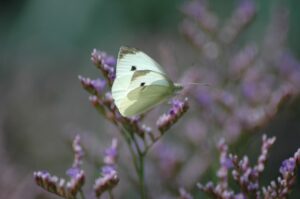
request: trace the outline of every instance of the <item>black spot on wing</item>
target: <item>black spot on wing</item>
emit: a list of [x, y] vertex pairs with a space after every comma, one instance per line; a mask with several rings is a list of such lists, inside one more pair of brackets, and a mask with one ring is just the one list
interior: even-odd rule
[[145, 82], [141, 82], [140, 85], [141, 87], [145, 86]]
[[134, 71], [138, 68], [136, 66], [131, 66], [131, 71]]

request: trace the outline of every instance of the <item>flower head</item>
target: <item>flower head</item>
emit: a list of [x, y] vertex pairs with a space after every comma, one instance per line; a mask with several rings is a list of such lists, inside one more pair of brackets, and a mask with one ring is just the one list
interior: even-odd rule
[[161, 133], [162, 133], [168, 130], [188, 109], [187, 97], [184, 101], [176, 100], [174, 100], [171, 102], [172, 106], [168, 113], [163, 114], [157, 121], [157, 123], [156, 123]]

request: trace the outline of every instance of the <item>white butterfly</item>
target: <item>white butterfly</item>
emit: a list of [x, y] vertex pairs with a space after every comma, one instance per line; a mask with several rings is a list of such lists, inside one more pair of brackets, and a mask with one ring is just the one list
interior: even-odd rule
[[172, 82], [166, 75], [159, 64], [143, 52], [136, 49], [122, 46], [119, 51], [116, 69], [116, 77], [112, 86], [112, 96], [119, 111], [124, 116], [133, 116], [144, 112], [150, 109], [154, 106], [162, 102], [173, 95], [173, 94], [182, 89], [182, 86]]

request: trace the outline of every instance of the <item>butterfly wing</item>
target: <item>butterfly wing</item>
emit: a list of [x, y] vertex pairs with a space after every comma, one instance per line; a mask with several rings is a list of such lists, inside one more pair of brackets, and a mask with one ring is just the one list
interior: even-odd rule
[[163, 74], [165, 74], [160, 65], [150, 57], [143, 52], [134, 48], [128, 48], [130, 47], [121, 46], [119, 51], [117, 64], [116, 77], [120, 77], [124, 75], [131, 74], [136, 71], [143, 70], [149, 70]]
[[[170, 96], [171, 96], [169, 88], [165, 86], [155, 85], [149, 85], [151, 86], [147, 86], [143, 89], [141, 88], [137, 88], [129, 93], [129, 95], [126, 99], [121, 105], [119, 109], [121, 114], [124, 116], [132, 116], [140, 114], [149, 110], [156, 105], [166, 100]], [[132, 97], [136, 99], [138, 100], [131, 100]]]
[[144, 112], [150, 109], [154, 106], [160, 103], [166, 99], [174, 93], [174, 87], [173, 82], [164, 75], [160, 73], [147, 70], [140, 71], [136, 71], [133, 75], [131, 79], [131, 83], [128, 89], [127, 96], [119, 100], [115, 100], [115, 104], [116, 104], [120, 112], [124, 116], [131, 116], [139, 114]]
[[131, 81], [134, 72], [142, 70], [146, 70], [153, 71], [158, 73], [165, 74], [161, 68], [161, 66], [155, 61], [143, 52], [136, 49], [123, 46], [122, 46], [119, 51], [116, 69], [116, 78], [112, 86], [112, 95], [118, 107], [118, 104], [122, 99], [126, 97]]

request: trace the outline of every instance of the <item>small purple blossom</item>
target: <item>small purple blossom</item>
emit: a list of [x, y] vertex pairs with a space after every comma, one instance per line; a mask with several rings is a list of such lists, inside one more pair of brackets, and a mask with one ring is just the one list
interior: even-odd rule
[[94, 190], [97, 197], [99, 197], [106, 191], [110, 191], [118, 184], [119, 180], [118, 173], [116, 169], [117, 154], [117, 150], [118, 144], [117, 139], [113, 139], [112, 142], [111, 146], [106, 149], [105, 152], [104, 160], [104, 164], [101, 168], [101, 170], [100, 177], [95, 180], [94, 186]]
[[100, 197], [105, 191], [109, 191], [113, 189], [118, 183], [119, 181], [119, 177], [118, 177], [116, 172], [112, 172], [108, 173], [99, 178], [97, 178], [94, 184], [94, 190], [97, 197]]
[[94, 64], [102, 71], [103, 75], [108, 81], [111, 87], [113, 81], [115, 78], [115, 67], [116, 61], [113, 56], [108, 55], [104, 52], [94, 49], [92, 53], [91, 54], [91, 59]]
[[253, 0], [243, 0], [237, 7], [230, 19], [227, 22], [223, 29], [221, 30], [220, 34], [220, 38], [223, 42], [228, 44], [234, 41], [234, 40], [241, 32], [253, 19], [256, 13], [255, 5]]
[[103, 166], [101, 169], [102, 176], [103, 175], [108, 175], [112, 173], [116, 173], [116, 168], [115, 167], [117, 166], [113, 165], [105, 165], [107, 166]]
[[159, 117], [159, 118], [156, 123], [156, 124], [158, 127], [158, 128], [162, 134], [166, 131], [188, 110], [188, 107], [187, 98], [183, 101], [178, 100], [174, 100], [171, 102], [172, 106], [171, 109], [166, 113]]
[[104, 163], [108, 165], [114, 165], [116, 164], [117, 156], [118, 155], [117, 150], [118, 144], [117, 139], [113, 139], [112, 142], [112, 143], [111, 147], [109, 147], [105, 150]]
[[73, 178], [77, 176], [81, 171], [81, 169], [76, 167], [73, 167], [69, 168], [66, 172], [66, 174], [71, 178]]
[[235, 199], [247, 199], [246, 195], [242, 193], [239, 193], [235, 195], [234, 198]]
[[243, 22], [241, 23], [247, 23], [254, 15], [256, 10], [255, 5], [253, 0], [242, 0], [238, 7], [236, 11], [237, 18]]
[[179, 190], [180, 196], [178, 199], [193, 199], [192, 195], [185, 190], [184, 188], [180, 188]]
[[198, 1], [193, 1], [188, 4], [185, 5], [182, 10], [183, 13], [194, 20], [199, 24], [205, 29], [211, 32], [215, 32], [218, 25], [218, 20], [217, 16], [214, 15], [202, 1], [196, 0]]
[[282, 164], [280, 168], [280, 172], [283, 176], [284, 175], [287, 173], [293, 172], [296, 166], [296, 164], [295, 159], [291, 158], [288, 159], [282, 162]]
[[80, 167], [82, 163], [82, 159], [84, 154], [82, 146], [80, 144], [80, 136], [78, 135], [76, 135], [73, 141], [72, 148], [73, 146], [74, 156], [73, 168], [80, 168]]
[[95, 95], [102, 95], [103, 91], [105, 90], [106, 84], [107, 84], [105, 80], [99, 78], [94, 80], [93, 80], [89, 78], [85, 78], [81, 76], [78, 77], [83, 87], [92, 94]]
[[91, 85], [96, 89], [99, 94], [101, 94], [103, 91], [106, 85], [106, 81], [102, 79], [98, 78], [99, 79], [91, 80]]
[[117, 62], [115, 58], [112, 56], [105, 56], [107, 57], [103, 60], [104, 64], [109, 65], [111, 67], [115, 67]]

